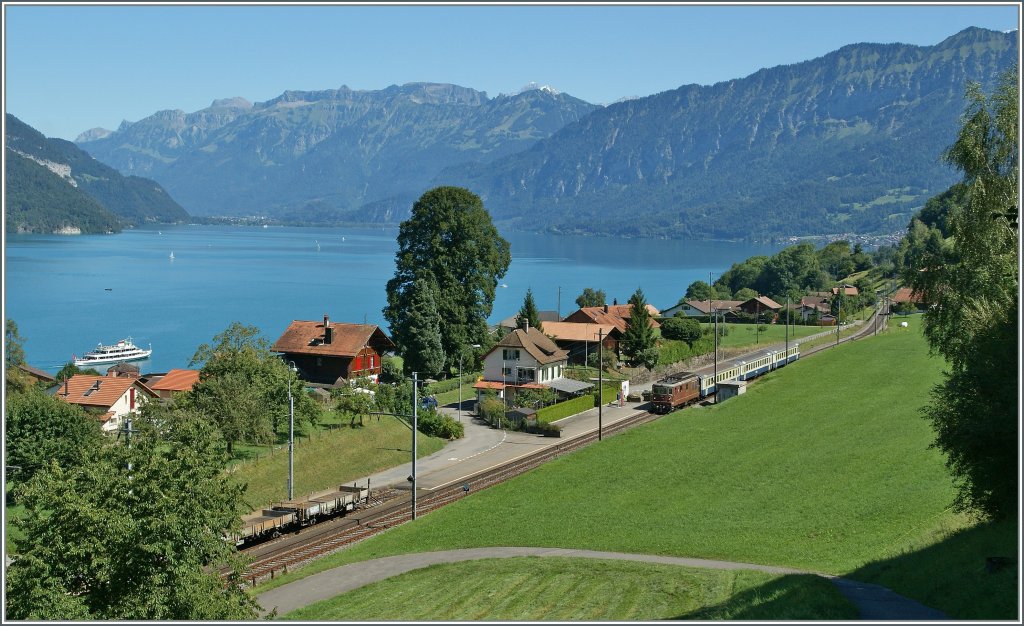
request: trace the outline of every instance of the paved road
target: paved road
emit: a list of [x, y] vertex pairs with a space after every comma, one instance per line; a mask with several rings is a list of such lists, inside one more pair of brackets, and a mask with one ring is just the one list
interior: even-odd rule
[[[700, 568], [757, 570], [775, 574], [819, 574], [789, 568], [703, 559], [555, 548], [509, 547], [490, 547], [400, 555], [350, 564], [322, 572], [271, 590], [257, 596], [264, 615], [276, 608], [280, 615], [390, 577], [436, 564], [492, 558], [506, 558], [528, 556], [585, 558], [626, 560]], [[858, 609], [862, 620], [909, 620], [932, 621], [949, 619], [943, 613], [901, 596], [883, 587], [826, 575]]]

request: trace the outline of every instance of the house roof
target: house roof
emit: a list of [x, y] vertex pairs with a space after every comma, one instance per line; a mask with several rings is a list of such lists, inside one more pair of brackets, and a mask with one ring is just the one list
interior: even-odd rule
[[186, 369], [171, 369], [168, 373], [155, 382], [148, 386], [155, 391], [185, 391], [189, 390], [198, 382], [200, 373], [198, 370]]
[[67, 402], [81, 405], [108, 408], [114, 405], [127, 391], [130, 387], [135, 386], [148, 395], [155, 397], [155, 393], [136, 379], [124, 377], [88, 375], [76, 374], [57, 387], [54, 395]]
[[[859, 295], [859, 291], [857, 287], [852, 286], [848, 285], [843, 285], [842, 287], [844, 295], [851, 296], [855, 296]], [[832, 287], [830, 292], [834, 295], [839, 293], [841, 287]]]
[[800, 304], [803, 306], [813, 307], [824, 304], [826, 305], [830, 304], [830, 300], [828, 297], [819, 295], [809, 295], [801, 297]]
[[48, 382], [54, 382], [56, 377], [42, 370], [23, 363], [16, 366], [23, 371], [41, 381]]
[[[559, 322], [561, 319], [557, 311], [538, 311], [538, 316], [541, 322], [545, 327], [550, 322]], [[520, 313], [517, 313], [499, 322], [497, 326], [505, 328], [513, 328], [517, 327], [516, 319]]]
[[776, 302], [770, 298], [766, 296], [758, 296], [748, 300], [743, 303], [745, 305], [749, 303], [760, 303], [761, 306], [774, 310], [782, 309], [782, 305]]
[[[625, 332], [627, 323], [630, 316], [632, 304], [610, 305], [587, 307], [582, 307], [568, 317], [563, 321], [579, 323], [586, 319], [593, 323], [614, 325], [621, 332]], [[659, 328], [660, 324], [653, 318], [660, 315], [660, 310], [648, 303], [646, 307], [651, 316], [651, 328]]]
[[614, 332], [618, 335], [619, 331], [615, 325], [609, 324], [591, 324], [576, 322], [545, 322], [543, 326], [543, 333], [557, 341], [587, 341], [596, 342], [598, 338], [598, 332], [601, 331], [603, 337], [607, 337]]
[[502, 348], [514, 347], [523, 348], [541, 365], [568, 359], [568, 352], [560, 348], [548, 337], [538, 329], [530, 327], [527, 331], [517, 328], [508, 333], [502, 340], [497, 343], [492, 351]]
[[898, 303], [910, 302], [919, 304], [923, 302], [920, 294], [915, 294], [912, 288], [908, 287], [902, 287], [893, 294], [891, 298], [891, 302]]
[[725, 310], [737, 309], [744, 301], [728, 300], [710, 300], [711, 309], [708, 308], [708, 300], [688, 300], [684, 303], [704, 314], [710, 314], [712, 308], [720, 311]]
[[[287, 329], [270, 348], [276, 352], [324, 356], [353, 357], [372, 342], [379, 347], [378, 351], [392, 350], [395, 346], [389, 337], [376, 325], [331, 322], [326, 318], [322, 321], [312, 321], [294, 320]], [[331, 330], [332, 337], [329, 344], [325, 339], [325, 330], [328, 326]]]
[[525, 383], [521, 384], [505, 383], [501, 381], [496, 381], [482, 380], [474, 383], [473, 388], [478, 389], [485, 389], [500, 390], [504, 388], [512, 388], [512, 387], [528, 389], [544, 389], [548, 387], [544, 384], [534, 383]]

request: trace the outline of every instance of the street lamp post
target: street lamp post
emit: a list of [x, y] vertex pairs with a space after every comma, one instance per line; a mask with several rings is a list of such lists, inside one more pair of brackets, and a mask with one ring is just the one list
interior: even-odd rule
[[288, 490], [288, 500], [291, 501], [294, 496], [294, 402], [291, 389], [292, 378], [291, 373], [298, 372], [295, 363], [290, 361], [290, 372], [288, 378], [289, 416], [290, 429], [289, 432], [289, 467]]
[[[462, 371], [463, 355], [460, 350], [459, 367], [459, 382], [458, 386], [459, 390], [458, 418], [461, 423], [462, 403], [463, 403], [462, 396], [462, 387], [463, 383], [462, 376]], [[472, 344], [471, 347], [474, 348], [480, 348], [480, 344]]]

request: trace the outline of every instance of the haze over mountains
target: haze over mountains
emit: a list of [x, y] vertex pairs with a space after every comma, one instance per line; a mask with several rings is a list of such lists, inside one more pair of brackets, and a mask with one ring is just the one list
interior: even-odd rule
[[755, 238], [847, 232], [891, 232], [901, 230], [914, 210], [958, 178], [939, 158], [956, 134], [968, 80], [981, 83], [986, 92], [1017, 57], [1018, 34], [969, 28], [934, 46], [854, 43], [815, 60], [761, 70], [747, 77], [707, 86], [694, 85], [601, 107], [546, 88], [489, 98], [485, 93], [454, 85], [416, 83], [375, 91], [331, 90], [288, 93], [255, 105], [241, 98], [219, 100], [199, 112], [162, 111], [112, 132], [97, 129], [81, 134], [76, 143], [97, 159], [125, 173], [153, 178], [193, 215], [267, 215], [294, 223], [396, 223], [406, 217], [413, 201], [428, 188], [442, 184], [463, 185], [478, 194], [497, 221], [511, 228], [634, 236], [702, 238]]

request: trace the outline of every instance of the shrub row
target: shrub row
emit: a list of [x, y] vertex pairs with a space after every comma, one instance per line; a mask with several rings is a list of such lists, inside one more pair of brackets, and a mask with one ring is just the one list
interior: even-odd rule
[[549, 406], [538, 410], [536, 414], [538, 423], [545, 424], [594, 408], [594, 396], [589, 394]]
[[465, 373], [461, 378], [455, 377], [427, 385], [422, 389], [426, 395], [434, 395], [457, 389], [460, 385], [460, 382], [465, 383], [470, 383], [475, 382], [480, 373]]

